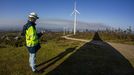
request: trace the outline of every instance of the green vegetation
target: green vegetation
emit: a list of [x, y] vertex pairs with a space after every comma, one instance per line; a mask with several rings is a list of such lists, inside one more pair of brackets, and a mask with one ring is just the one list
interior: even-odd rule
[[119, 33], [113, 32], [100, 32], [100, 36], [103, 40], [111, 42], [121, 43], [128, 44], [133, 44], [134, 46], [134, 34], [129, 34], [118, 32]]
[[94, 34], [94, 32], [77, 32], [79, 33], [75, 33], [77, 34], [70, 37], [72, 37], [81, 39], [85, 39], [89, 40], [93, 38]]
[[[120, 30], [114, 30], [116, 31], [111, 30], [99, 31], [98, 32], [102, 40], [106, 41], [111, 42], [119, 43], [130, 44], [134, 45], [134, 33], [133, 33], [129, 30], [130, 31], [125, 31], [118, 29]], [[79, 32], [75, 35], [71, 36], [71, 37], [83, 39], [91, 40], [93, 37], [95, 32]]]
[[[28, 54], [28, 50], [24, 47], [26, 46], [18, 47], [6, 46], [6, 48], [0, 48], [0, 75], [33, 75], [33, 74], [30, 67], [29, 68]], [[79, 46], [77, 48], [83, 44], [82, 42], [72, 41], [66, 40], [60, 37], [61, 35], [61, 33], [48, 33], [44, 34], [42, 38], [41, 37], [42, 42], [41, 46], [43, 47], [38, 51], [37, 56], [37, 65], [43, 63], [45, 60], [45, 62], [55, 57], [61, 53], [66, 51], [67, 49], [77, 47], [75, 46]], [[54, 68], [55, 68], [55, 66], [53, 67], [47, 69], [47, 67], [45, 71], [45, 72], [40, 75], [43, 75], [48, 71]], [[43, 66], [39, 66], [38, 69], [40, 69], [45, 66]], [[63, 61], [66, 59], [58, 59]], [[48, 63], [49, 63], [49, 62], [45, 65], [46, 67]], [[63, 56], [63, 57], [67, 55], [67, 54]], [[55, 64], [58, 65], [60, 64]], [[56, 63], [55, 61], [54, 63]], [[34, 75], [36, 75], [35, 73]]]
[[[73, 41], [67, 40], [63, 38], [61, 38], [62, 34], [63, 33], [57, 32], [48, 32], [50, 33], [45, 33], [41, 38], [41, 49], [38, 51], [37, 56], [37, 65], [38, 70], [43, 70], [44, 72], [39, 75], [43, 75], [46, 74], [51, 71], [59, 65], [69, 57], [76, 52], [81, 51], [85, 54], [81, 55], [81, 53], [78, 55], [81, 56], [86, 56], [86, 54], [87, 53], [87, 56], [93, 55], [92, 56], [91, 59], [96, 57], [96, 54], [100, 52], [101, 52], [103, 56], [105, 52], [112, 47], [109, 46], [109, 47], [105, 49], [105, 47], [101, 50], [105, 50], [105, 51], [101, 51], [100, 45], [98, 48], [98, 46], [91, 43], [89, 44], [88, 42], [86, 45], [82, 45], [84, 44], [83, 42]], [[19, 36], [20, 38], [18, 42], [17, 40], [17, 45], [16, 47], [16, 42], [13, 40], [2, 40], [1, 38], [0, 49], [0, 75], [37, 75], [32, 72], [30, 67], [29, 66], [28, 55], [28, 51], [24, 45], [25, 45], [25, 38]], [[133, 42], [133, 34], [127, 34], [125, 35], [120, 33], [112, 32], [100, 31], [99, 34], [102, 40], [107, 41], [117, 42], [122, 43], [121, 40], [124, 43], [129, 42], [129, 44], [133, 44], [130, 42]], [[74, 37], [83, 39], [87, 39], [89, 40], [93, 38], [94, 36], [94, 32], [78, 32], [77, 35], [70, 37]], [[17, 35], [20, 33], [15, 34], [12, 34], [8, 33], [8, 35], [13, 36]], [[97, 61], [98, 58], [97, 58], [92, 62], [98, 62], [103, 60], [101, 60]], [[92, 54], [90, 51], [89, 53], [89, 50], [94, 51], [96, 51]], [[82, 59], [87, 59], [89, 58], [82, 57]], [[107, 65], [104, 60], [101, 64], [105, 63]], [[105, 53], [109, 55], [111, 53]], [[87, 50], [87, 52], [85, 52], [84, 50]], [[115, 54], [117, 53], [113, 53], [113, 55]], [[105, 56], [101, 58], [105, 58]], [[11, 39], [13, 38], [12, 36]], [[107, 58], [108, 59], [111, 57]], [[81, 64], [80, 62], [79, 65]], [[83, 50], [81, 49], [85, 49]], [[97, 66], [96, 64], [95, 66]], [[110, 65], [109, 67], [111, 67]], [[112, 41], [113, 40], [115, 41]]]

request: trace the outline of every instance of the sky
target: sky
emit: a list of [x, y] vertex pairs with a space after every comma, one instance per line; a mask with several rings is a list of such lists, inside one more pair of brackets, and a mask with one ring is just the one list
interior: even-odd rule
[[25, 22], [26, 22], [28, 15], [30, 12], [35, 12], [39, 15], [40, 19], [40, 20], [37, 21], [48, 19], [60, 19], [69, 20], [73, 20], [73, 16], [71, 16], [71, 14], [73, 10], [74, 1], [78, 2], [77, 3], [77, 9], [80, 13], [80, 15], [78, 15], [77, 19], [80, 21], [91, 23], [103, 23], [114, 27], [127, 28], [130, 26], [133, 28], [134, 28], [134, 0], [0, 0], [0, 25], [8, 25], [10, 26], [12, 24], [22, 24]]

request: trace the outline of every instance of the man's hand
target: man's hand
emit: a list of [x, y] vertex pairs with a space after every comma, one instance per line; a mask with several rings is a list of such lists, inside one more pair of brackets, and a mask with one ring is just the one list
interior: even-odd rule
[[40, 33], [42, 33], [42, 34], [46, 32], [42, 30]]
[[44, 34], [41, 32], [37, 34], [39, 38]]

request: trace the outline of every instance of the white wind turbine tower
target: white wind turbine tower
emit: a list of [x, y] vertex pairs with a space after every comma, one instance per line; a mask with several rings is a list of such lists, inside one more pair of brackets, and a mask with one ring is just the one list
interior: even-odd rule
[[77, 18], [77, 14], [80, 14], [76, 8], [76, 1], [74, 4], [74, 9], [72, 13], [73, 16], [74, 14], [74, 36], [76, 34], [76, 30]]

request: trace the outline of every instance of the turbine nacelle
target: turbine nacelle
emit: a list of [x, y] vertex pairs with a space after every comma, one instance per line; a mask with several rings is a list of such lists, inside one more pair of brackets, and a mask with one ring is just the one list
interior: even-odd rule
[[75, 14], [79, 14], [81, 13], [77, 10], [75, 8], [71, 15]]
[[76, 1], [74, 4], [74, 9], [71, 15], [76, 14], [80, 14], [78, 10], [76, 8]]

